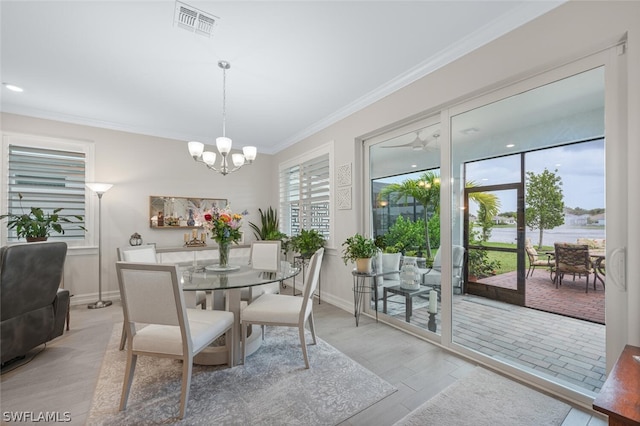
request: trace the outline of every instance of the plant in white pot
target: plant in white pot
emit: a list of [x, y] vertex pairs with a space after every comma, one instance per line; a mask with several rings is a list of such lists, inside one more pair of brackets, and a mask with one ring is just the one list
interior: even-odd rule
[[379, 250], [373, 239], [367, 238], [360, 234], [355, 234], [355, 235], [346, 239], [342, 245], [344, 248], [342, 258], [346, 266], [348, 262], [356, 263], [356, 271], [363, 273], [368, 273], [372, 272], [372, 258], [375, 257]]

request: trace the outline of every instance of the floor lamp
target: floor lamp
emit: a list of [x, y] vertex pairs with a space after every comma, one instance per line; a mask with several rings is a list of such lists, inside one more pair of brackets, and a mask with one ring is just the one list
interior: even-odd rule
[[102, 195], [112, 187], [112, 184], [104, 183], [86, 183], [87, 187], [97, 194], [99, 200], [98, 237], [98, 274], [99, 282], [98, 301], [88, 305], [88, 309], [94, 309], [103, 308], [112, 305], [112, 301], [102, 301], [102, 274], [101, 270], [102, 264], [102, 256], [101, 233], [101, 205]]

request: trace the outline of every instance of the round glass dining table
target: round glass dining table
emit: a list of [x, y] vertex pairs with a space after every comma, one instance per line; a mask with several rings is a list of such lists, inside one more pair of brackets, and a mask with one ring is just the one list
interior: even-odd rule
[[[235, 320], [233, 338], [233, 357], [231, 365], [238, 365], [241, 358], [241, 326], [240, 322], [241, 300], [241, 290], [275, 282], [281, 282], [298, 274], [301, 269], [285, 261], [280, 262], [278, 269], [274, 271], [260, 270], [251, 268], [246, 259], [243, 261], [239, 259], [235, 262], [231, 261], [231, 266], [226, 270], [222, 270], [218, 264], [181, 266], [183, 291], [204, 291], [211, 292], [213, 297], [211, 305], [213, 309], [224, 309], [234, 313]], [[230, 343], [225, 341], [225, 346], [212, 346], [204, 350], [193, 359], [196, 364], [212, 365], [228, 363], [226, 345]], [[258, 349], [260, 345], [260, 333], [253, 333], [251, 329], [243, 343], [247, 345], [247, 355]]]

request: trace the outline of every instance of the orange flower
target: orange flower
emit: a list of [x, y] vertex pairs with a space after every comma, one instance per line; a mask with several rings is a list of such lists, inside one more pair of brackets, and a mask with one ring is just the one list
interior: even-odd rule
[[221, 213], [219, 219], [226, 223], [232, 222], [231, 221], [232, 219], [230, 215], [226, 213]]

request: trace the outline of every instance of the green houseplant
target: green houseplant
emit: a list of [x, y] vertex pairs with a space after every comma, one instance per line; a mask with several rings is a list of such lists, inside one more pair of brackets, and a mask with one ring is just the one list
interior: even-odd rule
[[342, 258], [346, 266], [349, 261], [356, 264], [356, 271], [361, 272], [368, 273], [372, 271], [371, 264], [371, 259], [378, 253], [379, 249], [374, 240], [363, 236], [363, 235], [357, 233], [354, 235], [346, 239], [342, 244], [344, 248]]
[[290, 243], [291, 249], [299, 253], [304, 258], [310, 258], [319, 248], [324, 247], [325, 241], [324, 237], [316, 229], [307, 230], [303, 229], [299, 234], [290, 238]]
[[270, 206], [264, 213], [260, 208], [258, 209], [260, 216], [260, 223], [259, 225], [249, 222], [249, 224], [255, 235], [258, 240], [265, 240], [272, 241], [283, 240], [287, 235], [279, 231], [279, 221], [277, 211]]
[[[58, 214], [63, 208], [55, 208], [52, 213], [45, 213], [41, 208], [35, 207], [31, 207], [29, 213], [24, 213], [19, 214], [11, 213], [0, 216], [0, 220], [8, 218], [7, 225], [7, 229], [15, 229], [18, 238], [25, 238], [28, 242], [35, 241], [44, 241], [54, 232], [64, 234], [63, 223], [74, 223], [68, 218]], [[73, 215], [77, 220], [82, 221], [84, 217], [77, 215]], [[86, 230], [84, 226], [78, 225], [80, 229]], [[18, 194], [21, 201], [23, 199], [22, 194]]]

